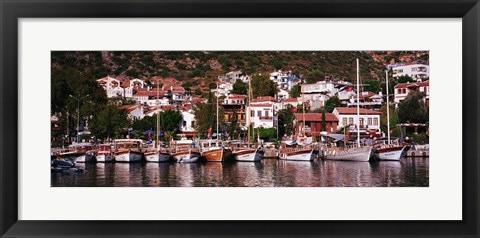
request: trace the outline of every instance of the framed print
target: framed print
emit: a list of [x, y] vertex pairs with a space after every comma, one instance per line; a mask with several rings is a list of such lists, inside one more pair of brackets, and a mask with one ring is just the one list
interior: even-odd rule
[[231, 236], [405, 237], [426, 236], [478, 237], [478, 109], [479, 1], [355, 1], [270, 1], [246, 2], [224, 1], [149, 1], [139, 2], [43, 1], [1, 1], [1, 139], [0, 233], [2, 237], [43, 236]]

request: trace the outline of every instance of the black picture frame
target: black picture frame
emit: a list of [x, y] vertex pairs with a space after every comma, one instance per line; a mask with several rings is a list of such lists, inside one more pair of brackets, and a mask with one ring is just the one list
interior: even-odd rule
[[[301, 237], [305, 236], [320, 237], [479, 237], [479, 162], [479, 82], [480, 5], [477, 0], [418, 0], [414, 1], [394, 0], [261, 0], [257, 1], [249, 0], [154, 0], [95, 1], [87, 0], [64, 1], [50, 0], [0, 0], [1, 27], [0, 32], [1, 39], [0, 122], [0, 236], [5, 237], [116, 237], [153, 237], [192, 237], [196, 236], [209, 237], [258, 237], [262, 236], [285, 237]], [[218, 18], [237, 17], [290, 17], [313, 18], [322, 17], [349, 18], [358, 17], [381, 18], [462, 18], [463, 78], [462, 94], [463, 176], [462, 192], [463, 202], [463, 221], [457, 221], [32, 221], [18, 220], [18, 164], [18, 108], [18, 18], [75, 18], [84, 18], [181, 17], [214, 17]]]

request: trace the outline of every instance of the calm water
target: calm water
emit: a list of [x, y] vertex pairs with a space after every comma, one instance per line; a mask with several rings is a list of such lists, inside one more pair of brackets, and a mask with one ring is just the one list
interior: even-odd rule
[[51, 186], [71, 186], [94, 187], [100, 186], [115, 187], [142, 187], [146, 186], [163, 187], [171, 186], [176, 187], [186, 186], [211, 187], [252, 187], [256, 186], [267, 187], [279, 186], [284, 187], [355, 187], [359, 186], [382, 187], [392, 186], [429, 187], [429, 158], [402, 158], [401, 161], [359, 162], [349, 162], [316, 160], [312, 162], [286, 161], [274, 159], [265, 159], [260, 162], [234, 162], [224, 163], [216, 162], [187, 164], [175, 163], [101, 163], [85, 164], [85, 172], [52, 172], [51, 179]]

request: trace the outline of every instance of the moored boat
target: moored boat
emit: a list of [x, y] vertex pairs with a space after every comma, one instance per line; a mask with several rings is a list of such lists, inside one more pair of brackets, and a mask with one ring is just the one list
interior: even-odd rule
[[93, 159], [95, 155], [93, 148], [93, 145], [90, 143], [72, 143], [74, 144], [68, 146], [68, 151], [57, 154], [57, 157], [73, 161], [75, 163], [79, 162], [77, 163], [91, 162]]
[[166, 162], [170, 161], [171, 157], [171, 153], [165, 148], [161, 148], [160, 147], [149, 150], [148, 150], [144, 153], [145, 157], [145, 160], [148, 162]]
[[100, 144], [98, 147], [98, 151], [96, 157], [96, 161], [99, 162], [111, 162], [114, 160], [114, 156], [111, 150], [111, 144]]
[[202, 157], [204, 157], [206, 161], [211, 162], [221, 162], [230, 160], [232, 155], [232, 152], [230, 148], [225, 147], [222, 141], [214, 140], [206, 140], [208, 141], [203, 141], [199, 144], [201, 144], [201, 153]]
[[315, 159], [318, 153], [318, 151], [311, 146], [297, 146], [296, 143], [291, 143], [291, 144], [284, 141], [283, 140], [280, 150], [279, 155], [279, 159], [284, 160], [305, 161], [311, 161]]
[[191, 140], [187, 140], [186, 138], [182, 138], [181, 140], [173, 141], [172, 144], [173, 150], [172, 157], [175, 162], [184, 163], [193, 163], [199, 161], [201, 154], [197, 143]]
[[141, 148], [142, 140], [136, 139], [118, 139], [114, 141], [115, 150], [114, 155], [114, 157], [116, 162], [139, 162], [143, 156]]
[[259, 161], [263, 159], [265, 152], [263, 148], [256, 146], [253, 144], [242, 142], [232, 142], [232, 153], [236, 161]]

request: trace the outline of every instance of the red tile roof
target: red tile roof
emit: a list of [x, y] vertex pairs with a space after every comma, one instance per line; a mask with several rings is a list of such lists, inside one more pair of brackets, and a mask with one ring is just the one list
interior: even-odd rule
[[[338, 114], [357, 114], [357, 108], [355, 107], [336, 107], [335, 110], [336, 110], [340, 113]], [[378, 111], [370, 110], [362, 108], [360, 108], [360, 114], [378, 114], [378, 115], [382, 114], [382, 113]]]
[[249, 106], [254, 107], [272, 107], [272, 104], [266, 103], [260, 103], [258, 104], [252, 104]]
[[299, 102], [298, 98], [287, 98], [289, 99], [285, 99], [281, 102]]
[[274, 97], [270, 96], [259, 96], [261, 97], [257, 97], [257, 98], [252, 100], [252, 102], [263, 102], [272, 101], [276, 101], [276, 99]]
[[228, 96], [228, 99], [244, 99], [248, 96], [244, 95], [240, 95], [232, 94]]
[[418, 87], [425, 86], [429, 86], [429, 80], [428, 80], [424, 82], [423, 82], [403, 83], [395, 85], [394, 89], [395, 88], [404, 88], [418, 86]]
[[[305, 121], [322, 121], [322, 113], [305, 113]], [[325, 113], [325, 117], [326, 121], [338, 121], [338, 118], [332, 113]], [[298, 121], [303, 121], [303, 114], [301, 113], [295, 113], [295, 119]]]

